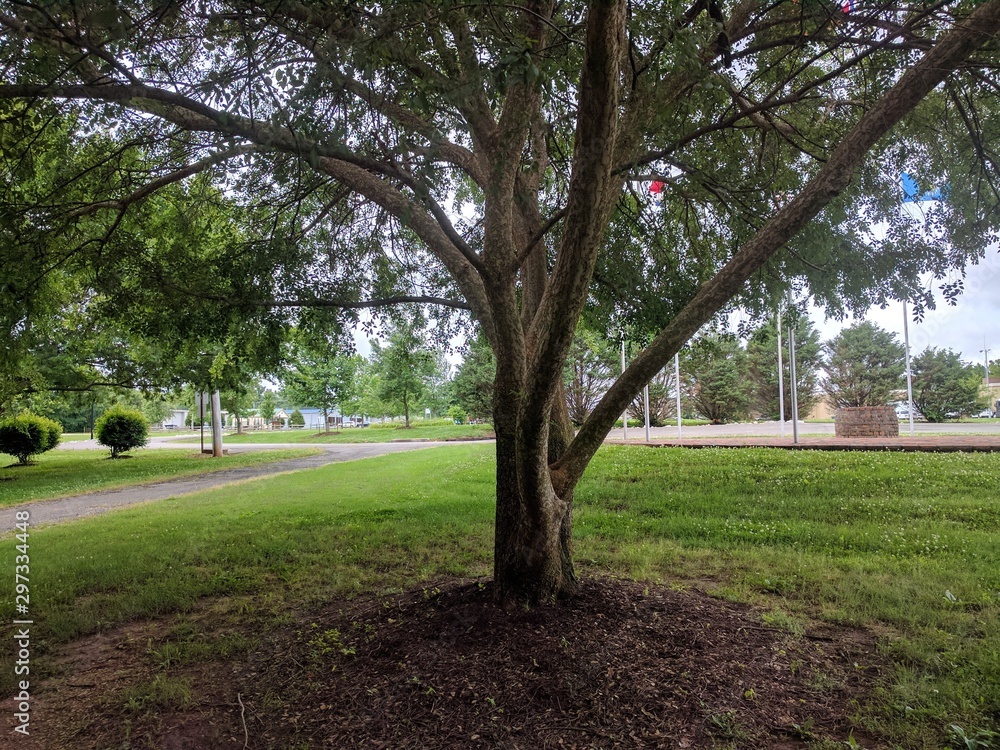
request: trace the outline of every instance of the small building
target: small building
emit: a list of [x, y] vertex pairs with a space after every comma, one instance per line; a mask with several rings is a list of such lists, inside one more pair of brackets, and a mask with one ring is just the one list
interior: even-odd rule
[[369, 424], [369, 420], [363, 419], [360, 415], [348, 416], [341, 415], [340, 410], [336, 408], [329, 410], [325, 424], [323, 411], [316, 408], [286, 407], [278, 410], [272, 420], [272, 429], [291, 429], [290, 416], [297, 409], [302, 415], [305, 422], [303, 429], [309, 429], [317, 432], [329, 430], [339, 430], [346, 427], [362, 426]]
[[246, 416], [238, 418], [234, 415], [230, 415], [229, 426], [231, 430], [264, 430], [267, 426], [267, 421], [262, 417], [255, 415]]
[[982, 384], [990, 412], [996, 416], [1000, 416], [1000, 377], [991, 377], [982, 379]]
[[151, 426], [154, 429], [173, 430], [184, 429], [186, 425], [189, 412], [187, 409], [178, 409], [173, 411], [160, 422]]
[[[314, 408], [292, 407], [280, 408], [275, 414], [272, 423], [275, 429], [291, 429], [290, 418], [293, 412], [297, 410], [302, 414], [305, 423], [304, 429], [319, 431], [325, 430], [324, 417], [322, 410]], [[329, 417], [334, 418], [332, 411]]]

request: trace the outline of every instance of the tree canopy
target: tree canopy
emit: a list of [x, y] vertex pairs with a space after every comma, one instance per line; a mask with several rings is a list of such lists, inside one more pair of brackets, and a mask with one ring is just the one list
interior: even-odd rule
[[980, 392], [982, 373], [977, 366], [961, 360], [959, 354], [949, 349], [939, 349], [928, 347], [912, 360], [913, 386], [913, 400], [916, 407], [929, 422], [941, 422], [950, 417], [964, 416], [975, 413], [983, 408]]
[[[538, 601], [574, 590], [570, 550], [572, 491], [618, 414], [701, 326], [734, 300], [763, 313], [793, 280], [834, 313], [905, 295], [918, 304], [930, 300], [922, 272], [959, 289], [953, 270], [980, 256], [997, 227], [995, 108], [1000, 1], [874, 2], [854, 13], [833, 2], [654, 2], [625, 0], [359, 4], [226, 0], [164, 4], [148, 0], [41, 7], [0, 0], [0, 59], [5, 159], [32, 174], [45, 172], [41, 188], [26, 192], [18, 179], [5, 182], [3, 232], [20, 264], [0, 292], [16, 312], [3, 322], [16, 342], [33, 335], [40, 314], [78, 298], [142, 332], [173, 333], [177, 351], [212, 343], [216, 356], [266, 359], [282, 325], [348, 325], [359, 311], [406, 302], [433, 303], [442, 336], [464, 311], [476, 318], [496, 355], [497, 509], [495, 581], [500, 599]], [[562, 398], [564, 364], [585, 305], [595, 330], [629, 330], [646, 345], [573, 435]], [[920, 227], [899, 213], [899, 174], [903, 170], [951, 190]], [[190, 227], [212, 241], [157, 243], [144, 229], [156, 221]], [[87, 293], [58, 295], [63, 271]], [[222, 201], [233, 220], [220, 225], [208, 218]], [[867, 227], [884, 219], [890, 228], [876, 242]], [[72, 153], [45, 144], [71, 133]], [[187, 303], [160, 307], [161, 296]], [[647, 189], [660, 184], [658, 205]]]
[[823, 386], [835, 407], [885, 406], [891, 399], [894, 391], [905, 386], [902, 378], [905, 368], [905, 350], [894, 334], [870, 322], [863, 322], [845, 329], [825, 344], [827, 379]]
[[747, 344], [749, 375], [753, 384], [753, 398], [755, 411], [766, 419], [779, 419], [781, 412], [779, 399], [783, 397], [787, 415], [791, 417], [791, 379], [788, 346], [787, 323], [791, 320], [795, 333], [796, 375], [796, 397], [799, 419], [806, 418], [820, 398], [819, 385], [819, 370], [822, 364], [822, 350], [818, 333], [808, 316], [800, 314], [794, 314], [784, 319], [781, 390], [779, 387], [777, 345], [778, 341], [777, 318], [769, 319], [753, 333]]

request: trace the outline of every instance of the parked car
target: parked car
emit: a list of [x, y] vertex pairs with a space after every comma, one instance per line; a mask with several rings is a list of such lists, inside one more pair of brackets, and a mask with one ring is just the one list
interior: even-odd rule
[[995, 416], [993, 412], [989, 409], [985, 409], [980, 412], [972, 415], [971, 416], [975, 418], [990, 418]]
[[[896, 402], [894, 405], [898, 420], [909, 420], [910, 416], [910, 412], [908, 404], [905, 402]], [[922, 419], [922, 414], [914, 407], [913, 415], [914, 419]]]

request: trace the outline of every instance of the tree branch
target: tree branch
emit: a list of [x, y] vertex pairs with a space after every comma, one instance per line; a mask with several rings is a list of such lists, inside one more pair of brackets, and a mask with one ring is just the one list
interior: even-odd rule
[[1000, 0], [989, 0], [968, 17], [960, 21], [870, 109], [841, 141], [825, 164], [794, 199], [778, 212], [758, 234], [744, 245], [722, 269], [700, 289], [675, 318], [631, 364], [605, 395], [553, 470], [563, 493], [574, 486], [617, 418], [646, 383], [659, 372], [691, 336], [735, 295], [749, 278], [775, 253], [845, 189], [869, 150], [905, 116], [913, 110], [927, 94], [940, 84], [973, 53], [1000, 31]]
[[231, 158], [242, 155], [259, 151], [259, 147], [252, 145], [243, 145], [210, 155], [185, 167], [155, 179], [121, 199], [101, 201], [82, 206], [68, 213], [66, 218], [75, 218], [105, 209], [123, 210], [131, 205], [148, 197], [158, 190], [170, 184], [175, 183]]

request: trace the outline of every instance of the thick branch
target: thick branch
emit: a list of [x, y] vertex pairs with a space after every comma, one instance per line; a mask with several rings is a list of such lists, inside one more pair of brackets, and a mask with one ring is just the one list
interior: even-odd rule
[[[263, 308], [324, 308], [347, 309], [361, 309], [414, 303], [419, 304], [430, 304], [455, 309], [471, 311], [471, 307], [467, 302], [426, 295], [400, 295], [390, 297], [356, 301], [319, 299], [265, 300], [250, 300], [249, 304]], [[236, 303], [237, 301], [230, 298], [212, 297], [216, 299]], [[239, 300], [239, 304], [248, 304], [247, 300]]]
[[529, 332], [528, 349], [531, 354], [528, 382], [533, 386], [524, 406], [526, 434], [546, 434], [532, 429], [532, 422], [547, 422], [553, 399], [562, 377], [562, 367], [587, 296], [592, 274], [616, 193], [611, 172], [616, 144], [621, 63], [624, 41], [625, 3], [593, 2], [588, 12], [586, 52], [581, 80], [574, 157], [562, 241], [553, 273]]
[[314, 167], [381, 206], [415, 232], [455, 278], [476, 316], [488, 331], [493, 327], [492, 318], [481, 280], [474, 264], [450, 238], [435, 218], [378, 174], [401, 176], [396, 168], [356, 154], [344, 147], [311, 143], [284, 129], [269, 126], [217, 110], [181, 94], [143, 85], [125, 84], [98, 84], [94, 85], [0, 85], [0, 99], [39, 98], [87, 99], [117, 102], [127, 107], [152, 114], [187, 129], [217, 132], [238, 136], [258, 145], [309, 158]]
[[562, 492], [573, 488], [617, 418], [644, 385], [652, 379], [694, 333], [729, 301], [765, 262], [844, 190], [870, 149], [968, 57], [1000, 31], [1000, 0], [990, 0], [953, 28], [868, 111], [834, 150], [827, 162], [792, 201], [779, 211], [757, 235], [743, 246], [721, 270], [701, 288], [675, 318], [633, 362], [601, 400], [562, 458], [553, 468]]

